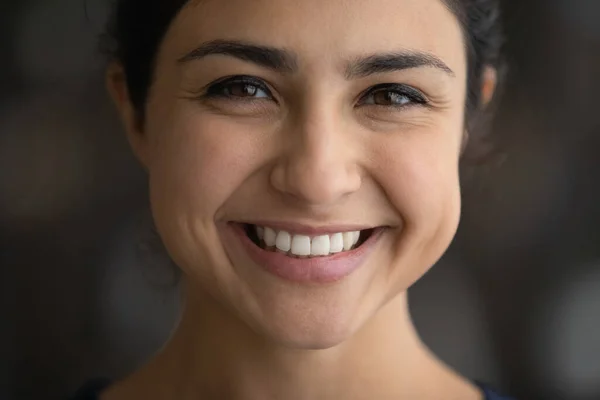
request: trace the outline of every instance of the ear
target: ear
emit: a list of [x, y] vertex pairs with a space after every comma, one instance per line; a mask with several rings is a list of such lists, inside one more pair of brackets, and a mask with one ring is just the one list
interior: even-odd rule
[[[498, 74], [495, 68], [490, 66], [486, 66], [483, 72], [482, 78], [481, 93], [481, 107], [484, 108], [489, 105], [489, 104], [493, 98], [496, 91], [498, 80]], [[465, 129], [462, 140], [460, 154], [463, 155], [467, 148], [469, 141], [470, 133], [468, 129]]]
[[128, 140], [136, 157], [146, 169], [148, 161], [148, 139], [143, 130], [143, 125], [139, 119], [138, 113], [130, 99], [129, 92], [127, 85], [125, 72], [121, 64], [113, 61], [107, 68], [105, 77], [107, 89], [115, 105], [120, 116], [127, 135]]
[[481, 103], [483, 107], [487, 106], [493, 98], [496, 91], [498, 80], [498, 74], [495, 68], [490, 66], [486, 66], [483, 72], [482, 78], [481, 97]]

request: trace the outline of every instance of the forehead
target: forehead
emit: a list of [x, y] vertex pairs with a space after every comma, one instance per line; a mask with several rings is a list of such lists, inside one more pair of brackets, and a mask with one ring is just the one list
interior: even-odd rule
[[458, 21], [442, 0], [211, 0], [196, 0], [188, 3], [174, 20], [165, 40], [164, 49], [173, 58], [177, 58], [203, 42], [219, 39], [243, 40], [259, 44], [288, 49], [297, 54], [301, 62], [313, 60], [321, 65], [328, 61], [381, 52], [391, 52], [403, 50], [421, 50], [437, 55], [459, 75], [465, 75], [466, 58], [462, 31]]

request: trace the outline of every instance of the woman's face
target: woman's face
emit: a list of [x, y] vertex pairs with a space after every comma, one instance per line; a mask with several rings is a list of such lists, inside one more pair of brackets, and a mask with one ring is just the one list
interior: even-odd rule
[[[390, 299], [403, 292], [435, 263], [448, 247], [456, 231], [460, 210], [458, 163], [462, 141], [466, 82], [466, 58], [460, 24], [441, 0], [227, 0], [190, 1], [172, 23], [157, 56], [155, 81], [151, 89], [144, 132], [130, 131], [136, 153], [149, 171], [152, 209], [158, 229], [172, 258], [183, 269], [191, 291], [205, 291], [259, 333], [277, 342], [300, 348], [323, 348], [338, 344], [353, 334]], [[355, 244], [353, 231], [361, 231], [359, 242]]]

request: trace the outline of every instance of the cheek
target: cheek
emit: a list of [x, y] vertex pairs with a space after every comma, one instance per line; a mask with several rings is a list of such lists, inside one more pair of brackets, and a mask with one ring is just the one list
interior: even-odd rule
[[400, 210], [405, 210], [407, 223], [424, 225], [433, 224], [437, 220], [442, 218], [446, 212], [456, 211], [459, 194], [458, 165], [458, 152], [454, 146], [448, 146], [448, 148], [435, 150], [429, 147], [420, 151], [408, 148], [404, 151], [399, 151], [394, 161], [387, 157], [393, 167], [389, 169], [388, 180], [396, 180], [397, 185], [390, 185], [391, 189], [390, 198]]
[[411, 248], [411, 253], [419, 257], [427, 268], [436, 261], [448, 247], [456, 231], [460, 215], [460, 189], [458, 168], [461, 136], [458, 132], [441, 131], [437, 132], [421, 131], [407, 137], [391, 138], [386, 146], [381, 147], [377, 155], [379, 180], [392, 206], [401, 216], [404, 224], [401, 239], [407, 247]]
[[191, 113], [180, 112], [171, 114], [170, 118], [155, 118], [152, 131], [147, 133], [150, 139], [150, 160], [149, 164], [150, 198], [155, 224], [170, 255], [177, 265], [202, 281], [211, 282], [216, 288], [219, 282], [229, 282], [231, 271], [221, 268], [213, 269], [196, 267], [222, 264], [226, 257], [221, 247], [215, 221], [219, 219], [220, 209], [260, 162], [260, 145], [256, 139], [261, 136], [247, 127], [243, 129], [223, 119]]
[[216, 213], [242, 182], [251, 174], [260, 157], [260, 134], [251, 130], [248, 126], [241, 127], [217, 117], [192, 115], [181, 115], [176, 120], [172, 119], [168, 129], [154, 133], [153, 154], [150, 176], [151, 184], [153, 188], [153, 202], [161, 199], [170, 203], [169, 207], [174, 207], [184, 212], [193, 212], [204, 219], [214, 220]]

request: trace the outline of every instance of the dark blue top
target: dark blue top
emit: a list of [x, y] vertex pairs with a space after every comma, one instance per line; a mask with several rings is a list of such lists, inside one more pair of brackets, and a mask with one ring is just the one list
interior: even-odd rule
[[479, 382], [475, 382], [475, 384], [479, 387], [480, 387], [484, 394], [484, 399], [487, 400], [516, 400], [512, 397], [508, 397], [504, 395], [501, 395], [494, 390], [490, 387], [486, 385]]
[[[110, 383], [108, 380], [96, 380], [89, 383], [82, 388], [71, 400], [98, 400], [100, 392], [108, 387]], [[516, 400], [512, 398], [500, 395], [489, 387], [488, 386], [478, 382], [474, 382], [482, 389], [485, 395], [485, 400]]]

